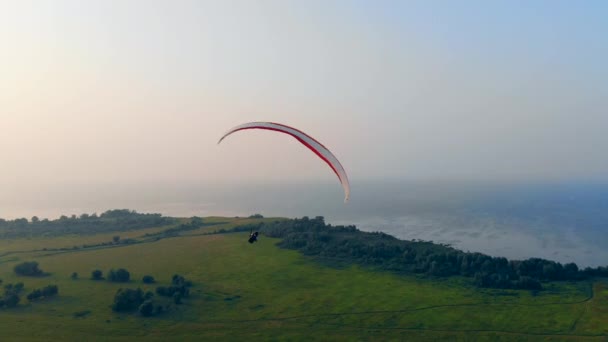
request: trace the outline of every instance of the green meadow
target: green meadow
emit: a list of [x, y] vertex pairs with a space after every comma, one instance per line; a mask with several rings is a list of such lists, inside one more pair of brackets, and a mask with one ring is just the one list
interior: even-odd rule
[[[545, 290], [535, 293], [530, 291], [477, 289], [465, 278], [428, 278], [398, 275], [359, 267], [329, 267], [291, 250], [280, 249], [275, 245], [279, 240], [262, 236], [257, 244], [247, 244], [247, 233], [209, 233], [260, 220], [221, 218], [205, 218], [212, 225], [156, 240], [146, 237], [163, 230], [158, 228], [111, 234], [4, 240], [0, 242], [0, 278], [6, 283], [24, 282], [26, 293], [49, 284], [59, 285], [59, 296], [30, 303], [23, 295], [17, 308], [0, 309], [1, 341], [21, 340], [128, 341], [138, 338], [149, 341], [248, 340], [493, 340], [589, 340], [606, 341], [608, 337], [608, 280], [598, 279], [588, 282], [559, 282], [544, 284]], [[172, 305], [169, 311], [154, 317], [143, 317], [135, 313], [115, 313], [110, 307], [118, 288], [140, 288], [154, 292], [155, 287], [170, 285], [172, 274], [181, 274], [194, 283], [189, 295], [181, 305]], [[131, 274], [131, 282], [124, 284], [90, 280], [91, 270], [98, 269], [105, 271], [125, 267]], [[14, 275], [13, 266], [22, 261], [37, 261], [41, 269], [51, 274], [44, 277], [26, 277]], [[66, 250], [50, 249], [108, 242], [114, 235], [136, 239], [138, 243]], [[157, 284], [142, 284], [143, 275], [154, 275]], [[80, 277], [75, 280], [69, 276], [76, 271]]]

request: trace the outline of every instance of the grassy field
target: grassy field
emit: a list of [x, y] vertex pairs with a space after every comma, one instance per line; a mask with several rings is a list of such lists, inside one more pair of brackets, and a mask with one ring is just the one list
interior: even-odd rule
[[[202, 235], [209, 232], [253, 221], [245, 219], [212, 218], [215, 225], [157, 241], [143, 240], [144, 234], [157, 231], [144, 230], [115, 234], [146, 241], [132, 245], [53, 252], [44, 249], [110, 241], [113, 234], [5, 241], [0, 242], [0, 278], [6, 283], [25, 282], [25, 293], [48, 284], [58, 284], [59, 297], [30, 303], [24, 297], [17, 308], [0, 310], [1, 340], [81, 340], [126, 341], [139, 337], [151, 341], [216, 339], [227, 340], [426, 340], [447, 339], [476, 340], [527, 340], [584, 339], [604, 341], [608, 339], [608, 283], [602, 279], [592, 282], [546, 284], [547, 290], [534, 295], [528, 291], [480, 290], [467, 284], [469, 280], [454, 278], [448, 280], [407, 277], [353, 267], [339, 269], [323, 266], [293, 251], [280, 249], [275, 246], [278, 240], [263, 237], [254, 245], [247, 244], [247, 233]], [[133, 314], [114, 313], [110, 308], [116, 289], [123, 287], [151, 290], [160, 285], [168, 285], [176, 272], [195, 282], [190, 297], [161, 316], [146, 318]], [[107, 270], [121, 267], [130, 270], [132, 280], [128, 285], [88, 280], [93, 269]], [[17, 262], [36, 260], [42, 269], [52, 275], [40, 278], [18, 277], [11, 271]], [[140, 281], [145, 274], [153, 275], [159, 283], [147, 286]], [[72, 271], [81, 275], [79, 280], [69, 279]], [[74, 313], [91, 311], [82, 317], [75, 317]]]

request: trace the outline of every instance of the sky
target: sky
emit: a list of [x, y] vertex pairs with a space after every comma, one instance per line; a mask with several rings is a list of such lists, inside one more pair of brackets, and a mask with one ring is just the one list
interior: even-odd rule
[[283, 135], [266, 132], [242, 132], [216, 146], [217, 139], [231, 127], [249, 121], [275, 121], [300, 128], [322, 142], [340, 159], [353, 183], [360, 180], [409, 179], [439, 180], [608, 181], [608, 62], [608, 3], [604, 1], [141, 1], [58, 1], [0, 1], [0, 184], [5, 187], [39, 183], [86, 182], [263, 182], [336, 181], [331, 170], [298, 142]]

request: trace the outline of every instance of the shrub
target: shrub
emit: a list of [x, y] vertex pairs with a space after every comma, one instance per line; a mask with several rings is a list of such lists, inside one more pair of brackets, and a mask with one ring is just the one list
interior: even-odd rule
[[143, 283], [150, 284], [155, 283], [155, 281], [154, 277], [149, 275], [145, 275], [142, 279]]
[[92, 312], [89, 310], [84, 310], [82, 311], [74, 312], [73, 315], [74, 318], [81, 318], [86, 316], [90, 314]]
[[58, 292], [58, 286], [56, 285], [48, 285], [42, 289], [42, 294], [44, 297], [48, 297], [55, 296]]
[[91, 274], [91, 279], [94, 280], [103, 280], [103, 272], [100, 270], [93, 270]]

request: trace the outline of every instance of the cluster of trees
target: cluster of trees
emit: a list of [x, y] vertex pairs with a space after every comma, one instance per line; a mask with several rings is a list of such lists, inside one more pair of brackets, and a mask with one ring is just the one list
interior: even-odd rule
[[113, 310], [119, 312], [128, 311], [132, 311], [138, 308], [144, 301], [152, 298], [153, 294], [149, 292], [144, 293], [139, 287], [135, 290], [131, 289], [124, 289], [122, 288], [117, 291], [115, 295], [114, 300], [112, 307]]
[[493, 257], [479, 253], [464, 252], [445, 245], [422, 241], [403, 241], [382, 232], [361, 232], [353, 226], [336, 226], [326, 225], [322, 216], [312, 219], [305, 217], [299, 219], [278, 221], [246, 228], [263, 231], [266, 236], [281, 238], [280, 247], [297, 250], [307, 255], [318, 257], [327, 260], [368, 265], [392, 271], [407, 273], [414, 273], [445, 277], [458, 275], [473, 278], [477, 286], [490, 288], [542, 290], [542, 281], [563, 280], [580, 280], [590, 276], [608, 276], [608, 269], [604, 267], [590, 268], [581, 271], [575, 263], [564, 264], [539, 258], [523, 260], [508, 260], [502, 257]]
[[14, 271], [17, 275], [26, 276], [42, 276], [46, 275], [40, 268], [39, 270], [38, 262], [34, 261], [29, 261], [31, 262], [25, 262], [18, 264], [14, 266]]
[[118, 270], [111, 269], [108, 273], [108, 280], [112, 282], [129, 282], [130, 278], [130, 274], [127, 270], [123, 268], [119, 268]]
[[[10, 283], [3, 286], [3, 294], [0, 298], [0, 308], [11, 308], [16, 307], [21, 300], [21, 291], [22, 293], [25, 285], [21, 282], [14, 284]], [[58, 294], [58, 285], [49, 285], [41, 289], [36, 289], [27, 295], [27, 298], [30, 302], [40, 298], [48, 298], [54, 296]], [[2, 280], [0, 280], [0, 284], [2, 284]]]
[[182, 298], [189, 297], [189, 289], [192, 285], [192, 282], [186, 279], [182, 275], [175, 274], [172, 278], [172, 285], [167, 287], [163, 286], [156, 287], [156, 293], [161, 296], [169, 297], [173, 298], [175, 304], [181, 304]]
[[169, 225], [177, 222], [175, 218], [164, 217], [160, 214], [142, 214], [131, 210], [123, 209], [105, 211], [102, 215], [92, 214], [83, 214], [79, 216], [73, 215], [71, 217], [63, 216], [56, 220], [40, 219], [35, 216], [30, 219], [22, 218], [11, 220], [0, 219], [0, 238], [9, 238], [46, 235], [47, 236], [55, 236], [67, 234], [95, 234], [103, 232], [132, 230]]
[[[113, 282], [130, 282], [130, 272], [123, 268], [119, 268], [118, 270], [112, 269], [108, 272], [108, 276], [107, 280]], [[103, 272], [98, 269], [91, 271], [91, 280], [104, 280]], [[72, 280], [77, 278], [77, 274], [75, 271], [72, 276]]]
[[[151, 316], [160, 314], [168, 310], [170, 306], [159, 303], [155, 303], [154, 295], [151, 291], [144, 292], [141, 288], [133, 289], [125, 289], [121, 288], [116, 292], [112, 306], [113, 310], [119, 312], [128, 312], [137, 310], [142, 316]], [[175, 274], [172, 278], [171, 286], [160, 286], [156, 288], [156, 292], [159, 296], [166, 297], [170, 297], [176, 305], [182, 304], [182, 298], [189, 296], [189, 289], [193, 283], [179, 274]], [[147, 275], [142, 278], [143, 283], [154, 283], [154, 277]]]
[[36, 300], [42, 298], [49, 298], [54, 296], [58, 294], [58, 286], [56, 285], [47, 285], [47, 286], [41, 289], [36, 289], [27, 295], [27, 299], [30, 301]]
[[[6, 284], [3, 288], [3, 295], [0, 299], [0, 308], [12, 308], [17, 306], [20, 301], [20, 293], [23, 291], [24, 284], [20, 282], [15, 284]], [[3, 282], [0, 280], [0, 284]]]

